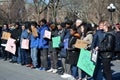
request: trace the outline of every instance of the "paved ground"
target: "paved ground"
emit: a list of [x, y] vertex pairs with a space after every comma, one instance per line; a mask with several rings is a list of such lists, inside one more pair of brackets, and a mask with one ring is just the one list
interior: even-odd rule
[[16, 64], [8, 63], [10, 62], [6, 61], [0, 60], [0, 80], [66, 80], [61, 78], [59, 78], [61, 77], [57, 74], [48, 73], [44, 71], [41, 71], [33, 69], [27, 68], [27, 67]]
[[[0, 80], [68, 80], [66, 79], [59, 78], [61, 77], [57, 74], [48, 73], [44, 71], [41, 71], [28, 68], [27, 67], [16, 64], [8, 63], [10, 62], [6, 61], [0, 60]], [[120, 80], [120, 62], [113, 61], [112, 64], [113, 78], [113, 80]]]

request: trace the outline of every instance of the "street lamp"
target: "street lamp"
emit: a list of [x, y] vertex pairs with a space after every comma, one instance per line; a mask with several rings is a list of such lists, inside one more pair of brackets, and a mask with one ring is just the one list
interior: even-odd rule
[[112, 26], [114, 25], [113, 20], [113, 12], [115, 12], [116, 8], [114, 4], [112, 2], [107, 8], [108, 10], [111, 14], [111, 18], [110, 18]]

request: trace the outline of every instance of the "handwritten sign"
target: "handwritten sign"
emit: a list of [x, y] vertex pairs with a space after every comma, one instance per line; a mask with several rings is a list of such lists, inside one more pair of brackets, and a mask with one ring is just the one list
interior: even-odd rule
[[7, 42], [7, 44], [5, 48], [5, 50], [15, 55], [16, 50], [16, 46], [15, 41], [17, 40], [10, 38], [9, 38]]
[[79, 59], [77, 65], [81, 70], [85, 71], [88, 75], [93, 76], [94, 71], [95, 67], [94, 63], [91, 61], [91, 55], [90, 51], [86, 50], [82, 48], [80, 54]]
[[58, 37], [53, 37], [52, 40], [53, 48], [58, 48], [60, 43], [60, 36], [56, 36]]
[[87, 48], [88, 42], [84, 40], [81, 40], [77, 39], [75, 45], [74, 44], [75, 47], [80, 49], [81, 48]]
[[51, 32], [47, 30], [45, 30], [44, 34], [44, 38], [51, 39]]
[[27, 39], [22, 39], [21, 48], [24, 49], [29, 49], [29, 40]]
[[2, 34], [2, 38], [1, 39], [9, 40], [8, 39], [10, 38], [11, 34], [8, 32], [3, 32]]

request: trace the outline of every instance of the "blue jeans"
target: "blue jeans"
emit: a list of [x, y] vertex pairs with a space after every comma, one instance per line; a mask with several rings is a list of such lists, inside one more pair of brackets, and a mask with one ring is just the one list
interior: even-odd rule
[[96, 66], [93, 77], [94, 80], [104, 80], [102, 69], [101, 60], [102, 59], [98, 58]]
[[17, 56], [13, 55], [12, 56], [12, 61], [17, 62]]
[[28, 50], [22, 49], [21, 50], [21, 63], [24, 64], [28, 64]]
[[21, 55], [20, 48], [19, 46], [17, 52], [18, 54], [17, 63], [19, 63], [20, 65], [21, 61]]
[[78, 70], [77, 65], [71, 65], [72, 75], [75, 79], [76, 78], [78, 77]]
[[37, 55], [38, 51], [37, 48], [31, 48], [31, 54], [32, 62], [34, 67], [37, 67], [38, 64], [37, 59]]

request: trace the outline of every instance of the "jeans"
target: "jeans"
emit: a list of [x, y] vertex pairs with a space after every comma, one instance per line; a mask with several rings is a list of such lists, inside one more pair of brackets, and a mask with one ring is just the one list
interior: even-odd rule
[[93, 79], [96, 80], [103, 80], [104, 79], [103, 76], [102, 69], [101, 60], [102, 59], [98, 58], [97, 62], [93, 76]]
[[53, 69], [57, 69], [58, 56], [57, 51], [52, 51], [51, 50], [50, 55], [51, 66]]
[[38, 64], [37, 59], [37, 55], [38, 51], [37, 48], [31, 48], [31, 54], [32, 62], [34, 67], [37, 67]]
[[66, 64], [65, 62], [65, 58], [61, 58], [62, 62], [63, 70], [64, 68], [64, 73], [70, 74], [71, 76], [71, 65], [70, 64]]
[[13, 55], [12, 56], [12, 61], [17, 62], [17, 56]]
[[40, 57], [41, 61], [41, 67], [44, 68], [48, 68], [48, 49], [47, 48], [45, 49], [41, 49], [41, 53]]
[[21, 55], [20, 48], [19, 46], [17, 52], [18, 54], [17, 63], [19, 63], [20, 65], [21, 61]]
[[21, 63], [24, 64], [28, 64], [28, 50], [22, 49], [21, 50]]
[[78, 77], [78, 70], [77, 65], [71, 65], [72, 75], [75, 79], [76, 78]]

